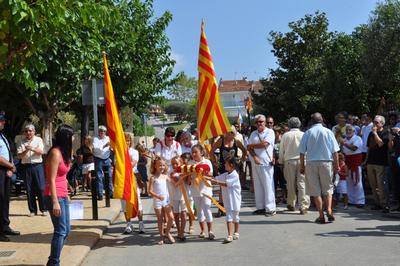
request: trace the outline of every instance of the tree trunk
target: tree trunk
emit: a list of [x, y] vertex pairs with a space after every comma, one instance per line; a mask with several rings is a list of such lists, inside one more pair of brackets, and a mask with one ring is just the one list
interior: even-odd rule
[[52, 146], [53, 134], [53, 121], [54, 117], [50, 118], [51, 117], [44, 115], [46, 116], [40, 116], [40, 119], [43, 127], [42, 128], [42, 137], [44, 144], [44, 153], [47, 153], [51, 146]]

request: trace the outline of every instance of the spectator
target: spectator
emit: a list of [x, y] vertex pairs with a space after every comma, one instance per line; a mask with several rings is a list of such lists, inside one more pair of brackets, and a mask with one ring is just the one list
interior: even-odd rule
[[346, 179], [347, 187], [348, 200], [350, 204], [353, 204], [360, 208], [364, 206], [365, 202], [365, 198], [363, 186], [361, 169], [361, 165], [363, 161], [361, 149], [362, 147], [362, 138], [355, 134], [354, 128], [350, 124], [346, 128], [346, 137], [342, 143], [342, 148], [345, 158], [346, 164], [348, 168], [348, 174]]
[[[283, 133], [282, 128], [279, 126], [274, 126], [275, 140], [273, 156], [274, 172], [274, 179], [275, 191], [276, 199], [277, 203], [283, 202], [282, 203], [286, 204], [287, 191], [286, 186], [286, 181], [283, 174], [282, 166], [279, 162], [279, 155], [281, 138]], [[280, 194], [278, 194], [278, 189], [280, 190]]]
[[84, 139], [83, 145], [76, 152], [82, 162], [82, 173], [84, 177], [82, 184], [82, 191], [84, 190], [88, 191], [90, 187], [91, 173], [92, 170], [96, 170], [95, 169], [93, 150], [93, 140], [91, 136], [87, 135]]
[[[274, 171], [272, 157], [273, 159], [273, 147], [275, 139], [274, 131], [266, 126], [266, 117], [260, 114], [255, 116], [255, 121], [258, 129], [251, 133], [247, 147], [252, 159], [252, 171], [254, 179], [254, 187], [255, 193], [256, 209], [252, 214], [264, 214], [267, 216], [272, 216], [276, 214], [276, 206], [274, 189], [273, 174]], [[273, 119], [270, 117], [268, 122], [273, 124]]]
[[300, 131], [301, 121], [296, 117], [291, 117], [288, 121], [289, 132], [283, 134], [280, 145], [279, 156], [279, 161], [283, 166], [284, 176], [287, 183], [287, 207], [289, 211], [294, 211], [296, 206], [296, 201], [298, 200], [300, 207], [300, 214], [306, 214], [310, 205], [310, 199], [306, 192], [305, 176], [300, 173], [300, 159], [299, 146], [304, 133]]
[[170, 127], [166, 128], [164, 136], [165, 136], [164, 140], [160, 141], [155, 147], [155, 155], [158, 156], [162, 157], [165, 161], [169, 168], [168, 171], [168, 175], [172, 169], [171, 164], [171, 159], [176, 156], [180, 156], [182, 153], [181, 149], [181, 145], [176, 141], [174, 140], [175, 134], [175, 130], [173, 127]]
[[45, 180], [44, 171], [42, 163], [43, 161], [42, 156], [44, 148], [43, 140], [39, 137], [35, 136], [35, 127], [31, 124], [27, 124], [24, 129], [25, 137], [19, 142], [17, 151], [19, 159], [21, 159], [22, 169], [27, 195], [29, 214], [30, 217], [38, 214], [38, 207], [36, 201], [36, 197], [38, 201], [39, 209], [43, 216], [48, 215], [44, 205], [43, 196], [44, 186]]
[[336, 123], [337, 123], [332, 129], [332, 131], [334, 134], [338, 144], [340, 144], [345, 137], [346, 135], [346, 125], [349, 125], [346, 123], [347, 119], [347, 113], [345, 112], [339, 112], [335, 117]]
[[[328, 222], [333, 222], [335, 219], [332, 212], [332, 204], [333, 184], [332, 179], [333, 173], [338, 173], [338, 155], [339, 147], [333, 133], [322, 125], [323, 121], [322, 115], [319, 113], [314, 113], [311, 118], [312, 127], [305, 132], [299, 146], [300, 156], [300, 173], [306, 174], [307, 182], [307, 193], [312, 196], [316, 207], [319, 213], [319, 217], [315, 221], [316, 223], [323, 224], [325, 223], [323, 204], [321, 196], [322, 195], [327, 213]], [[305, 164], [305, 156], [307, 159], [307, 164]]]
[[[99, 136], [94, 138], [93, 145], [93, 151], [95, 166], [96, 173], [98, 178], [98, 200], [103, 200], [103, 196], [104, 184], [105, 178], [108, 178], [109, 182], [109, 196], [112, 197], [113, 192], [112, 175], [112, 171], [110, 155], [111, 155], [110, 142], [109, 138], [106, 134], [107, 130], [105, 126], [101, 125], [98, 129], [99, 129]], [[108, 175], [104, 178], [103, 169], [107, 168]]]
[[9, 211], [10, 195], [11, 177], [16, 170], [15, 166], [12, 160], [12, 156], [9, 143], [3, 133], [4, 128], [6, 121], [5, 114], [2, 110], [0, 113], [0, 242], [9, 242], [10, 238], [6, 235], [20, 235], [20, 232], [14, 230], [10, 228]]
[[271, 116], [267, 116], [266, 118], [266, 122], [265, 123], [267, 128], [272, 129], [273, 129], [274, 125], [274, 120]]
[[384, 182], [385, 168], [388, 164], [388, 149], [391, 149], [392, 142], [389, 142], [389, 131], [384, 128], [385, 122], [385, 117], [378, 115], [376, 115], [373, 122], [374, 125], [368, 137], [367, 148], [368, 146], [368, 152], [366, 164], [367, 164], [367, 175], [369, 183], [371, 187], [375, 202], [375, 206], [371, 210], [383, 210], [383, 212], [389, 212], [390, 210], [388, 206], [388, 199], [384, 187]]
[[72, 156], [72, 147], [73, 129], [66, 125], [61, 125], [55, 133], [55, 140], [51, 149], [49, 150], [45, 165], [46, 171], [45, 198], [45, 202], [49, 211], [54, 229], [53, 237], [51, 243], [51, 250], [47, 265], [60, 265], [60, 257], [63, 246], [70, 231], [70, 223], [69, 204], [67, 184], [67, 174], [70, 168]]
[[361, 150], [363, 155], [363, 160], [367, 159], [366, 158], [366, 155], [368, 151], [368, 146], [367, 148], [368, 141], [368, 137], [372, 129], [373, 125], [371, 117], [369, 114], [363, 114], [361, 117], [361, 122], [362, 124], [360, 136], [362, 139], [362, 146]]
[[187, 153], [191, 154], [192, 151], [191, 150], [194, 145], [198, 143], [198, 141], [194, 140], [193, 139], [191, 134], [189, 131], [185, 131], [181, 136], [181, 146], [182, 154]]

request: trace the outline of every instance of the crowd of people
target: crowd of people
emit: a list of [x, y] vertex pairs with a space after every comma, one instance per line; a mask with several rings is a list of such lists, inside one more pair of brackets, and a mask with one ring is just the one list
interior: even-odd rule
[[[366, 203], [365, 191], [371, 191], [373, 197], [372, 210], [391, 211], [391, 206], [400, 200], [400, 123], [396, 114], [389, 114], [387, 124], [384, 116], [363, 114], [361, 119], [342, 111], [335, 116], [336, 125], [328, 127], [320, 113], [313, 113], [307, 125], [296, 117], [292, 117], [278, 126], [274, 125], [274, 119], [261, 114], [254, 116], [254, 126], [240, 125], [232, 126], [230, 132], [201, 144], [198, 140], [198, 131], [176, 131], [173, 127], [166, 128], [163, 139], [154, 138], [152, 148], [148, 149], [142, 144], [134, 145], [133, 134], [126, 133], [125, 137], [137, 183], [139, 199], [139, 233], [145, 232], [141, 197], [152, 197], [160, 236], [159, 245], [167, 242], [186, 241], [186, 233], [193, 234], [195, 219], [199, 220], [200, 238], [214, 239], [212, 203], [218, 207], [217, 216], [225, 215], [228, 231], [225, 244], [239, 239], [239, 226], [242, 190], [250, 190], [255, 195], [255, 215], [275, 216], [278, 202], [286, 205], [288, 211], [298, 211], [302, 215], [306, 214], [312, 204], [319, 212], [315, 222], [321, 224], [335, 221], [334, 210], [338, 208], [348, 209], [350, 205], [363, 209]], [[50, 214], [54, 228], [49, 265], [58, 265], [61, 250], [69, 231], [68, 196], [73, 196], [77, 190], [90, 191], [93, 174], [97, 177], [97, 200], [103, 200], [105, 190], [111, 198], [113, 194], [112, 174], [114, 161], [106, 126], [100, 126], [97, 137], [86, 136], [81, 147], [76, 150], [73, 158], [72, 145], [73, 129], [65, 125], [60, 126], [55, 135], [55, 140], [43, 163], [44, 148], [42, 139], [35, 134], [35, 127], [31, 124], [24, 126], [24, 136], [17, 144], [17, 155], [26, 188], [29, 216]], [[16, 170], [9, 143], [2, 132], [5, 124], [5, 114], [0, 112], [0, 202], [1, 208], [0, 241], [10, 241], [8, 235], [20, 235], [11, 228], [8, 218], [10, 180]], [[133, 232], [133, 222], [126, 216], [125, 234]], [[177, 232], [176, 238], [170, 232], [174, 226]], [[126, 203], [121, 201], [122, 209], [126, 211]]]

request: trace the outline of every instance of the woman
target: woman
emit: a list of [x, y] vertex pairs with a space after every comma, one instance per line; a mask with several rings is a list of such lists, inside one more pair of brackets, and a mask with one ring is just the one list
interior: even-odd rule
[[91, 173], [95, 168], [94, 167], [93, 144], [93, 140], [91, 136], [87, 135], [84, 139], [84, 143], [76, 152], [82, 162], [82, 173], [84, 176], [84, 178], [82, 186], [82, 191], [89, 191], [90, 187]]
[[67, 174], [70, 168], [72, 153], [73, 129], [69, 126], [65, 125], [61, 125], [58, 129], [55, 135], [55, 139], [47, 157], [45, 165], [46, 172], [45, 197], [45, 201], [47, 208], [50, 212], [51, 219], [54, 229], [53, 237], [51, 243], [51, 250], [47, 265], [60, 265], [60, 255], [65, 241], [70, 231], [69, 202], [67, 184]]

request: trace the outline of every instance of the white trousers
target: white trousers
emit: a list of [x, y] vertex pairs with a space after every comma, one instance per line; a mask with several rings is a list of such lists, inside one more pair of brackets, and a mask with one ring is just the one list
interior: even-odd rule
[[213, 220], [213, 218], [211, 208], [211, 201], [209, 198], [202, 196], [204, 197], [193, 197], [195, 204], [197, 212], [198, 221], [201, 222], [205, 221], [208, 222], [212, 222]]
[[[350, 205], [351, 204], [365, 204], [365, 196], [363, 187], [362, 182], [362, 173], [361, 166], [359, 166], [357, 170], [358, 170], [359, 179], [360, 179], [358, 183], [354, 185], [353, 179], [350, 173], [350, 169], [346, 181], [347, 179], [347, 193]], [[355, 173], [352, 174], [355, 175]]]
[[275, 193], [274, 188], [274, 180], [273, 175], [274, 171], [273, 166], [269, 165], [259, 165], [252, 163], [254, 186], [256, 209], [259, 210], [264, 209], [268, 212], [276, 210]]

